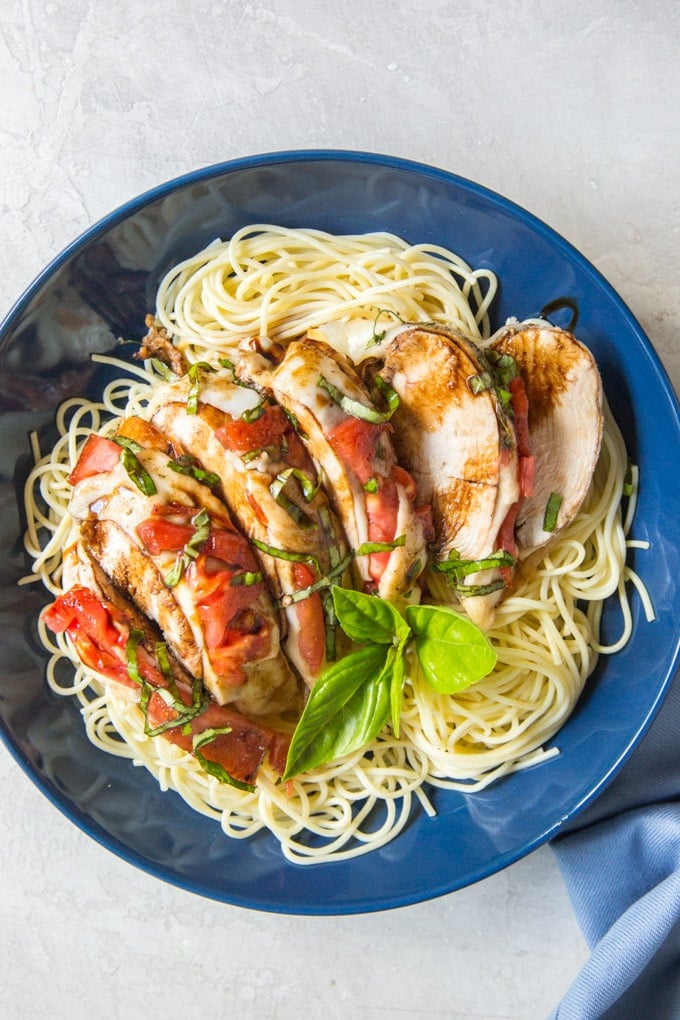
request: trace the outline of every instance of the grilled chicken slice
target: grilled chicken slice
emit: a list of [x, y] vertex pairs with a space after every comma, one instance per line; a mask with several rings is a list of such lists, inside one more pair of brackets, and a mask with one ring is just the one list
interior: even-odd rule
[[[514, 358], [525, 387], [529, 404], [529, 431], [531, 451], [535, 459], [534, 493], [520, 505], [516, 525], [516, 536], [520, 557], [524, 559], [547, 543], [575, 517], [587, 493], [599, 455], [603, 426], [603, 398], [601, 381], [596, 364], [589, 350], [571, 334], [559, 328], [532, 326], [521, 329], [505, 328], [491, 344], [492, 349]], [[544, 529], [546, 507], [553, 492], [561, 501], [554, 528], [551, 532]]]
[[155, 621], [176, 657], [191, 675], [198, 678], [219, 704], [233, 703], [248, 713], [259, 714], [300, 708], [299, 686], [280, 649], [278, 617], [248, 542], [234, 527], [225, 505], [187, 471], [186, 461], [169, 458], [166, 438], [147, 422], [131, 418], [122, 425], [117, 439], [133, 444], [122, 452], [118, 444], [98, 436], [89, 440], [71, 477], [74, 485], [69, 510], [77, 525], [77, 538], [87, 558], [97, 563], [108, 578], [139, 610]]
[[[394, 436], [399, 456], [414, 477], [421, 497], [432, 502], [437, 558], [445, 561], [453, 552], [462, 559], [476, 562], [498, 551], [500, 529], [519, 497], [518, 462], [513, 429], [500, 408], [493, 387], [474, 392], [469, 381], [484, 372], [479, 354], [471, 342], [439, 329], [416, 326], [400, 331], [382, 353], [381, 377], [399, 394], [400, 402], [394, 416]], [[479, 626], [488, 627], [492, 623], [501, 585], [496, 592], [460, 597], [467, 613]], [[498, 583], [498, 573], [487, 570], [468, 575], [463, 584], [474, 587]]]
[[[152, 736], [162, 736], [191, 754], [197, 753], [194, 741], [199, 738], [204, 766], [226, 782], [251, 786], [266, 755], [272, 768], [281, 775], [285, 766], [289, 737], [235, 710], [204, 699], [202, 688], [183, 668], [171, 652], [161, 657], [162, 637], [160, 630], [125, 597], [96, 562], [84, 551], [75, 533], [73, 544], [65, 551], [63, 575], [68, 587], [44, 613], [45, 623], [55, 632], [67, 632], [82, 662], [115, 683], [118, 697], [126, 692], [132, 701], [139, 702], [145, 717], [145, 730]], [[133, 641], [136, 676], [130, 672], [130, 645]]]
[[394, 602], [418, 590], [416, 582], [426, 563], [426, 530], [429, 508], [419, 514], [415, 506], [417, 491], [412, 477], [397, 462], [386, 413], [380, 411], [349, 360], [322, 341], [305, 338], [290, 343], [280, 364], [275, 367], [258, 354], [244, 351], [238, 363], [237, 372], [267, 391], [298, 421], [307, 448], [321, 468], [325, 485], [354, 553], [375, 543], [387, 548], [358, 555], [355, 562], [359, 582], [368, 590]]
[[199, 459], [204, 468], [219, 475], [222, 483], [218, 488], [243, 530], [256, 546], [260, 563], [282, 608], [285, 625], [284, 646], [287, 657], [309, 687], [327, 666], [335, 631], [324, 607], [324, 590], [330, 581], [343, 585], [349, 583], [349, 557], [340, 526], [318, 482], [316, 468], [283, 408], [263, 399], [255, 390], [236, 383], [230, 375], [205, 372], [201, 377], [196, 408], [191, 406], [192, 381], [187, 377], [155, 387], [149, 410], [153, 423], [174, 442]]

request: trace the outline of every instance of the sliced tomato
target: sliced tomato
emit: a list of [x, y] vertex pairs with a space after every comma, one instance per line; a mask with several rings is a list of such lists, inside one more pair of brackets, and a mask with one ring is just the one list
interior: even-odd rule
[[[386, 480], [381, 483], [377, 493], [366, 493], [366, 507], [368, 522], [368, 538], [370, 542], [391, 542], [395, 539], [398, 519], [399, 499], [397, 488], [393, 482]], [[373, 580], [379, 581], [387, 567], [391, 553], [389, 551], [369, 554], [369, 574]]]
[[[274, 738], [274, 732], [269, 728], [254, 722], [231, 710], [212, 703], [206, 711], [191, 721], [189, 733], [184, 725], [166, 730], [165, 737], [189, 753], [193, 753], [193, 737], [208, 729], [218, 730], [229, 726], [230, 733], [219, 734], [211, 741], [201, 747], [201, 753], [207, 760], [220, 764], [230, 776], [241, 782], [253, 784], [259, 768]], [[168, 722], [177, 717], [177, 712], [155, 693], [149, 700], [148, 717], [150, 726], [155, 727]]]
[[532, 454], [527, 456], [521, 456], [519, 460], [519, 475], [520, 495], [525, 498], [532, 496], [534, 491], [535, 469], [535, 458]]
[[391, 481], [403, 487], [410, 502], [414, 503], [417, 497], [417, 485], [412, 475], [402, 467], [395, 464], [392, 468], [390, 476]]
[[[201, 621], [207, 649], [215, 649], [225, 644], [227, 630], [233, 623], [238, 615], [249, 609], [254, 601], [259, 598], [263, 590], [263, 584], [247, 585], [234, 585], [230, 583], [231, 575], [225, 572], [211, 576], [212, 590], [206, 593], [207, 584], [199, 563], [194, 563], [187, 574], [196, 594], [197, 607]], [[253, 620], [244, 622], [244, 629], [248, 630], [257, 629], [258, 624]]]
[[89, 436], [84, 445], [77, 462], [73, 470], [68, 477], [69, 484], [74, 485], [86, 478], [113, 470], [120, 459], [121, 447], [113, 441], [101, 436], [94, 434]]
[[[238, 686], [246, 681], [247, 677], [242, 666], [249, 661], [263, 659], [271, 649], [271, 628], [259, 620], [260, 626], [255, 630], [251, 631], [238, 629], [238, 627], [227, 627], [222, 636], [221, 644], [217, 647], [208, 649], [208, 656], [213, 667], [217, 673], [233, 686]], [[246, 626], [245, 619], [236, 618], [235, 623]]]
[[[315, 592], [294, 604], [299, 626], [298, 644], [301, 655], [313, 675], [320, 671], [324, 661], [326, 644], [325, 623], [322, 600], [319, 592]], [[293, 567], [295, 588], [299, 591], [308, 587], [315, 582], [314, 571], [305, 563], [294, 563]]]
[[238, 568], [253, 572], [258, 570], [258, 565], [249, 543], [243, 536], [234, 530], [214, 529], [210, 533], [209, 537], [203, 548], [205, 555], [230, 566], [232, 570]]
[[92, 591], [84, 586], [76, 585], [58, 597], [42, 616], [46, 624], [55, 633], [66, 632], [74, 643], [81, 661], [91, 668], [128, 686], [134, 686], [128, 675], [124, 651], [130, 630], [122, 617], [111, 607], [106, 609]]
[[140, 523], [137, 527], [137, 533], [147, 550], [153, 555], [157, 555], [165, 551], [171, 551], [180, 552], [190, 540], [195, 532], [195, 528], [189, 524], [178, 524], [160, 516], [155, 516]]
[[289, 421], [282, 409], [277, 406], [266, 407], [261, 415], [252, 421], [246, 421], [241, 418], [237, 418], [226, 421], [216, 430], [216, 437], [225, 448], [243, 453], [279, 445], [283, 435], [290, 425]]
[[348, 416], [328, 433], [327, 438], [336, 455], [345, 467], [351, 469], [361, 484], [367, 483], [374, 473], [374, 464], [377, 446], [386, 426], [373, 424], [354, 417]]
[[[515, 526], [520, 503], [516, 502], [509, 509], [500, 527], [497, 540], [498, 547], [516, 557], [518, 552], [515, 537]], [[514, 567], [500, 567], [500, 573], [505, 585], [510, 587], [514, 573]]]

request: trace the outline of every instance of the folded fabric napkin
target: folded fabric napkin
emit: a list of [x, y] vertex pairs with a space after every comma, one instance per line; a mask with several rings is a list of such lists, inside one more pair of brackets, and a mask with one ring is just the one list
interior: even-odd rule
[[636, 751], [604, 793], [551, 843], [582, 930], [592, 954], [552, 1016], [561, 1020], [589, 1020], [593, 1018], [620, 1018], [624, 1020], [680, 1018], [680, 673], [673, 682], [660, 711]]

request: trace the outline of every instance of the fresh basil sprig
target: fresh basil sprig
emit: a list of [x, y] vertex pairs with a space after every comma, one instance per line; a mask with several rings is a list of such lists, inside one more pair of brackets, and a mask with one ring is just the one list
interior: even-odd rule
[[497, 656], [486, 636], [471, 620], [447, 608], [432, 606], [408, 606], [403, 617], [393, 604], [376, 596], [335, 586], [331, 590], [337, 620], [349, 639], [362, 647], [330, 666], [315, 683], [292, 738], [283, 778], [287, 779], [361, 749], [373, 739], [390, 720], [394, 734], [398, 737], [407, 650], [413, 643], [425, 679], [437, 692], [449, 694], [458, 692], [482, 679], [495, 667]]

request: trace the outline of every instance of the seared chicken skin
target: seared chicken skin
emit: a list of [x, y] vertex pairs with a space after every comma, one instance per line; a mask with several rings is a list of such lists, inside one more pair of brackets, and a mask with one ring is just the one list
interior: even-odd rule
[[355, 564], [358, 585], [394, 602], [411, 594], [426, 563], [426, 532], [429, 521], [429, 508], [415, 509], [417, 491], [413, 478], [397, 463], [387, 411], [380, 411], [350, 361], [321, 340], [305, 338], [290, 342], [280, 363], [274, 366], [258, 353], [243, 351], [236, 372], [271, 394], [299, 424], [305, 445], [322, 470], [324, 484], [356, 557]]
[[[571, 334], [563, 330], [546, 326], [532, 326], [518, 329], [506, 328], [492, 341], [491, 349], [514, 359], [526, 390], [529, 408], [528, 420], [530, 448], [535, 461], [533, 494], [523, 500], [518, 511], [515, 532], [520, 558], [524, 559], [547, 543], [575, 517], [587, 493], [599, 455], [603, 426], [603, 399], [601, 379], [595, 362], [589, 350]], [[559, 507], [548, 531], [544, 528], [547, 507], [552, 495], [558, 502]]]
[[[318, 479], [316, 469], [294, 427], [282, 408], [260, 396], [255, 390], [236, 383], [229, 374], [201, 371], [199, 393], [189, 377], [156, 386], [149, 409], [153, 424], [220, 478], [219, 491], [256, 549], [258, 559], [283, 612], [285, 624], [283, 643], [288, 659], [308, 686], [312, 685], [334, 653], [335, 630], [325, 602], [329, 581], [340, 584], [348, 582], [350, 561], [343, 534]], [[197, 398], [192, 407], [192, 391]]]
[[122, 422], [114, 441], [93, 435], [87, 442], [71, 477], [73, 489], [69, 510], [75, 522], [76, 555], [66, 559], [65, 580], [72, 584], [87, 582], [91, 562], [139, 611], [156, 623], [173, 655], [192, 678], [199, 679], [218, 704], [232, 704], [252, 715], [300, 707], [299, 685], [280, 650], [278, 618], [255, 557], [246, 539], [235, 529], [225, 505], [190, 473], [192, 467], [186, 460], [169, 456], [167, 438], [145, 421], [132, 417]]
[[[415, 479], [421, 497], [432, 502], [437, 560], [447, 560], [450, 556], [474, 562], [488, 558], [503, 548], [500, 531], [520, 496], [519, 464], [514, 432], [492, 386], [473, 387], [472, 380], [483, 379], [485, 368], [482, 356], [470, 341], [434, 327], [414, 326], [401, 330], [382, 351], [380, 374], [401, 399], [393, 417], [395, 442], [398, 454]], [[460, 593], [466, 612], [480, 627], [490, 626], [502, 586], [496, 569], [487, 569], [465, 576], [462, 587], [471, 587], [471, 596]]]

